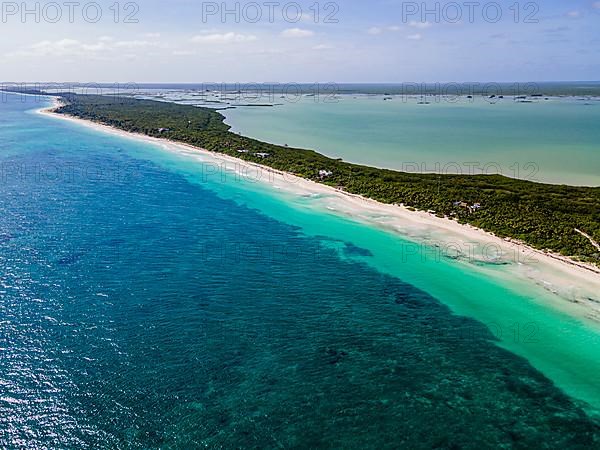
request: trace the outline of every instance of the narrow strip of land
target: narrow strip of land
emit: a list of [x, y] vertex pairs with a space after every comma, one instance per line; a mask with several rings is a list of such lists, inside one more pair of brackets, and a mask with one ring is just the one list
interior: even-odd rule
[[[597, 244], [600, 240], [600, 187], [589, 187], [543, 184], [496, 175], [444, 175], [421, 173], [407, 173], [358, 165], [327, 157], [314, 151], [269, 144], [231, 132], [222, 115], [211, 109], [157, 101], [66, 93], [57, 95], [64, 104], [55, 112], [116, 128], [124, 131], [186, 144], [317, 182], [344, 192], [384, 203], [427, 212], [484, 230], [497, 236], [526, 244], [534, 249], [567, 257], [576, 263], [586, 262], [600, 267], [600, 249]], [[575, 230], [587, 230], [585, 235]]]

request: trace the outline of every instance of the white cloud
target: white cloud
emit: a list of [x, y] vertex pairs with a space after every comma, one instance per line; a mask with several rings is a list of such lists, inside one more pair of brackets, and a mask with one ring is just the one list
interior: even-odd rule
[[396, 25], [391, 25], [393, 26], [388, 26], [384, 28], [382, 27], [371, 27], [371, 28], [367, 30], [367, 33], [371, 35], [379, 35], [384, 33], [385, 32], [397, 32], [401, 30], [402, 29], [401, 27]]
[[567, 13], [567, 16], [573, 18], [579, 18], [581, 14], [580, 11], [575, 10]]
[[256, 41], [257, 37], [253, 35], [248, 35], [240, 34], [232, 32], [229, 32], [220, 34], [220, 33], [201, 35], [194, 36], [191, 41], [195, 43], [215, 43], [219, 44], [232, 43], [236, 43]]
[[431, 27], [433, 25], [429, 22], [421, 22], [411, 21], [409, 24], [409, 26], [420, 29], [426, 29]]
[[142, 35], [144, 38], [151, 39], [157, 39], [161, 37], [161, 34], [159, 33], [145, 33]]
[[95, 53], [106, 50], [109, 48], [106, 43], [102, 42], [97, 42], [99, 43], [87, 44], [82, 44], [81, 46], [81, 50], [88, 52]]
[[155, 44], [148, 41], [135, 40], [131, 41], [120, 41], [115, 43], [114, 46], [118, 48], [142, 48], [151, 46], [155, 46]]
[[71, 39], [62, 39], [57, 41], [44, 40], [30, 45], [26, 48], [9, 53], [7, 56], [11, 57], [16, 56], [50, 56], [54, 57], [69, 56], [80, 54], [84, 54], [87, 52], [92, 52], [99, 49], [104, 44], [100, 43], [94, 44], [95, 45], [84, 44], [79, 41]]
[[420, 40], [422, 39], [422, 35], [418, 33], [416, 34], [412, 34], [407, 36], [407, 39], [410, 40]]
[[62, 39], [54, 41], [46, 40], [35, 43], [18, 50], [11, 52], [5, 56], [10, 57], [70, 57], [97, 58], [102, 55], [112, 52], [117, 53], [130, 49], [138, 49], [152, 47], [158, 47], [157, 43], [146, 41], [115, 41], [111, 38], [103, 35], [94, 42], [84, 42], [72, 39]]
[[314, 50], [329, 50], [334, 48], [333, 46], [326, 44], [320, 44], [313, 47], [311, 48]]
[[292, 28], [284, 30], [281, 34], [282, 36], [288, 38], [303, 38], [310, 37], [314, 35], [314, 32], [310, 30], [298, 28]]

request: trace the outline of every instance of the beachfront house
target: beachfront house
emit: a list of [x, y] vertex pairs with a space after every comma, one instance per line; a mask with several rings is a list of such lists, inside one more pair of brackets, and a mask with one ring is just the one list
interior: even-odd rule
[[473, 213], [482, 208], [482, 207], [481, 203], [475, 203], [472, 205], [466, 202], [462, 201], [456, 201], [458, 202], [453, 202], [453, 206], [463, 208], [469, 211], [469, 213]]
[[333, 172], [326, 170], [319, 170], [319, 178], [322, 180], [329, 177], [333, 175]]
[[478, 210], [482, 207], [480, 203], [476, 203], [469, 207], [470, 212], [474, 212]]

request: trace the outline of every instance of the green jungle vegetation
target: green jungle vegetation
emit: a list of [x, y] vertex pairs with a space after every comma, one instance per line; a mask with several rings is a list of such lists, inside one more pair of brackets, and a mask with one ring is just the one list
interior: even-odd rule
[[158, 101], [72, 94], [59, 95], [66, 104], [56, 112], [104, 124], [128, 131], [185, 143], [283, 171], [388, 204], [401, 204], [414, 209], [433, 212], [437, 215], [473, 225], [503, 238], [510, 238], [521, 241], [536, 249], [552, 251], [575, 259], [600, 265], [600, 252], [592, 242], [576, 230], [580, 230], [588, 235], [596, 242], [600, 242], [600, 187], [581, 187], [545, 184], [494, 175], [446, 175], [407, 173], [358, 165], [327, 157], [314, 151], [270, 144], [233, 133], [224, 122], [224, 117], [215, 110]]

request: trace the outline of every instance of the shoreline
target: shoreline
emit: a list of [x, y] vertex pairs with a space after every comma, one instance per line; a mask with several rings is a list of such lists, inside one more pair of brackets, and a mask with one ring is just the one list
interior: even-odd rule
[[36, 110], [40, 114], [85, 126], [103, 132], [160, 146], [170, 151], [175, 151], [208, 157], [229, 171], [247, 175], [247, 169], [259, 170], [269, 175], [268, 180], [261, 178], [260, 183], [295, 196], [313, 197], [319, 201], [324, 210], [385, 230], [412, 242], [446, 252], [437, 256], [451, 258], [469, 268], [501, 277], [503, 273], [493, 270], [494, 266], [500, 265], [509, 269], [504, 275], [509, 275], [528, 283], [533, 283], [558, 297], [556, 306], [564, 310], [580, 309], [578, 315], [600, 324], [600, 298], [594, 298], [600, 290], [600, 268], [554, 253], [541, 251], [509, 238], [503, 239], [481, 229], [445, 218], [441, 218], [424, 211], [411, 210], [403, 206], [383, 203], [265, 166], [191, 145], [162, 138], [151, 137], [144, 134], [128, 132], [103, 124], [54, 112], [61, 104], [57, 98], [52, 97], [52, 105]]

